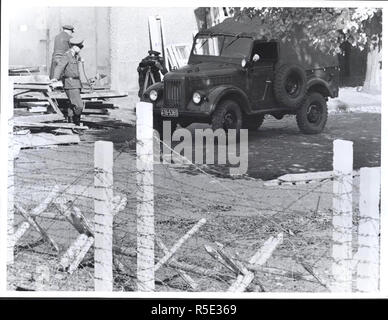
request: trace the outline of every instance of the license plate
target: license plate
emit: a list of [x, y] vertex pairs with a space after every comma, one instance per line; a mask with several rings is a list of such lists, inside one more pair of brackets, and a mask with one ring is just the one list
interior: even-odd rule
[[168, 117], [178, 117], [179, 113], [178, 114], [178, 109], [176, 108], [162, 108], [161, 111], [161, 116]]

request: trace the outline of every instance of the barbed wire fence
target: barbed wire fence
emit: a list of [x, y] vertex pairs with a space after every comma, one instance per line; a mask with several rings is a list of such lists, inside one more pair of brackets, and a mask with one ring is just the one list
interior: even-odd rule
[[153, 131], [149, 124], [153, 114], [149, 105], [143, 103], [137, 106], [137, 140], [117, 146], [105, 141], [46, 149], [26, 149], [9, 162], [8, 287], [13, 290], [57, 290], [140, 291], [185, 291], [274, 292], [278, 291], [374, 292], [378, 290], [379, 272], [379, 227], [380, 175], [379, 168], [362, 168], [359, 173], [353, 171], [351, 142], [334, 141], [333, 173], [292, 175], [290, 179], [265, 182], [246, 178], [220, 178], [215, 174], [217, 169], [204, 165], [197, 165], [183, 158], [179, 164], [155, 164], [161, 154], [153, 154], [153, 147], [164, 144]]

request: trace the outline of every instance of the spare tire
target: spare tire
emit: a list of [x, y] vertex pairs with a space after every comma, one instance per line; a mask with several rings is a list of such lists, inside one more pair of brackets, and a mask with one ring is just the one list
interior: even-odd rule
[[306, 74], [304, 70], [301, 66], [294, 64], [288, 65], [284, 64], [279, 67], [275, 69], [274, 86], [274, 91], [276, 100], [281, 104], [287, 107], [295, 108], [301, 103], [305, 96], [307, 87], [307, 83]]

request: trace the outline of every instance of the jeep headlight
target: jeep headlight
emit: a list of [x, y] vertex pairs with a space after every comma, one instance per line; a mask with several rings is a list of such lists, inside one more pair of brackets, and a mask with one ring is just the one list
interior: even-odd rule
[[192, 99], [195, 104], [199, 104], [200, 103], [202, 98], [200, 94], [198, 92], [194, 92]]
[[241, 64], [242, 68], [245, 68], [247, 64], [247, 60], [244, 58], [243, 60], [242, 58]]
[[151, 90], [149, 94], [150, 100], [152, 101], [156, 101], [158, 97], [158, 92], [155, 90]]

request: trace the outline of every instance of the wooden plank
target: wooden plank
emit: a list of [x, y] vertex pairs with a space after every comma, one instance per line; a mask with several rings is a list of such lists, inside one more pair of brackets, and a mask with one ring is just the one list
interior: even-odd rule
[[238, 270], [237, 272], [233, 267], [226, 263], [217, 250], [216, 250], [212, 247], [208, 245], [204, 245], [206, 252], [213, 258], [219, 262], [219, 263], [223, 265], [231, 271], [237, 274], [238, 274]]
[[20, 103], [19, 101], [19, 106], [30, 107], [34, 107], [38, 106], [49, 105], [49, 102], [47, 101], [21, 101]]
[[89, 237], [85, 234], [80, 234], [77, 238], [62, 256], [60, 262], [60, 270], [67, 271], [70, 275], [76, 270], [88, 251], [92, 245], [94, 241], [94, 237]]
[[60, 213], [61, 214], [70, 222], [79, 233], [84, 234], [82, 233], [89, 235], [87, 236], [92, 236], [94, 235], [94, 231], [87, 219], [81, 212], [78, 208], [74, 206], [70, 207], [65, 204], [62, 200], [63, 199], [58, 199], [55, 203]]
[[25, 210], [19, 205], [15, 203], [15, 206], [27, 222], [36, 229], [49, 244], [58, 252], [59, 252], [59, 248], [55, 241], [51, 238], [45, 230], [36, 222], [34, 217], [32, 216]]
[[230, 265], [233, 270], [238, 274], [242, 274], [244, 275], [249, 273], [249, 271], [241, 262], [236, 260], [232, 257], [226, 252], [224, 251], [222, 246], [220, 243], [216, 242], [217, 246], [218, 246], [217, 251], [225, 262], [229, 265]]
[[82, 114], [87, 115], [94, 114], [98, 114], [98, 115], [102, 114], [106, 115], [109, 114], [108, 110], [104, 108], [99, 109], [95, 109], [89, 108], [88, 109], [84, 109], [82, 112]]
[[48, 114], [44, 115], [37, 115], [25, 116], [15, 117], [14, 120], [15, 125], [19, 124], [20, 123], [29, 123], [48, 122], [61, 121], [65, 120], [65, 117], [61, 114]]
[[[184, 271], [177, 269], [177, 271], [180, 276], [191, 288], [195, 290], [198, 286], [198, 284]], [[156, 244], [161, 248], [165, 255], [168, 254], [169, 250], [168, 249], [160, 239], [156, 237], [155, 240]], [[176, 260], [172, 257], [168, 263], [167, 261], [167, 265], [169, 265], [171, 261], [175, 261]]]
[[21, 128], [40, 128], [45, 129], [43, 128], [52, 129], [60, 129], [58, 128], [64, 129], [68, 129], [85, 130], [90, 129], [86, 126], [78, 126], [72, 123], [59, 123], [61, 122], [53, 123], [34, 123], [22, 122], [18, 122], [13, 126]]
[[[110, 90], [108, 91], [97, 91], [86, 93], [82, 93], [81, 91], [81, 97], [84, 101], [84, 99], [107, 98], [116, 98], [125, 97], [129, 95], [127, 94], [122, 92]], [[68, 99], [65, 93], [63, 92], [54, 91], [52, 92], [48, 92], [48, 96], [54, 99], [61, 100], [66, 100]]]
[[160, 259], [156, 265], [155, 266], [155, 272], [165, 263], [169, 260], [172, 256], [189, 238], [197, 232], [202, 225], [206, 223], [206, 219], [202, 218], [182, 237], [178, 240], [164, 257]]
[[94, 243], [94, 239], [93, 237], [89, 237], [86, 242], [79, 251], [74, 260], [70, 265], [68, 271], [68, 273], [72, 274], [78, 267], [84, 258], [86, 254]]
[[33, 216], [37, 216], [41, 214], [43, 212], [47, 210], [48, 206], [52, 203], [53, 203], [54, 198], [58, 196], [59, 188], [56, 184], [52, 189], [47, 197], [36, 207], [32, 210], [31, 210], [30, 214]]
[[50, 86], [47, 84], [15, 84], [15, 89], [25, 89], [39, 91], [50, 91], [52, 90]]
[[15, 232], [14, 231], [13, 238], [13, 242], [15, 246], [20, 239], [30, 227], [32, 225], [28, 222], [26, 221], [23, 221], [19, 226]]
[[78, 135], [55, 135], [47, 133], [37, 133], [35, 134], [31, 134], [20, 136], [14, 135], [14, 144], [19, 146], [21, 149], [26, 148], [31, 148], [48, 146], [52, 145], [71, 144], [77, 144], [81, 141]]
[[[278, 245], [282, 243], [283, 239], [283, 233], [279, 233], [276, 238], [272, 237], [269, 238], [257, 252], [253, 255], [249, 261], [249, 263], [259, 266], [264, 264], [270, 257]], [[254, 272], [250, 272], [244, 275], [239, 275], [233, 284], [228, 288], [227, 292], [243, 292], [247, 287], [254, 279]]]
[[33, 107], [29, 107], [28, 110], [31, 113], [43, 113], [47, 112], [47, 106], [31, 106]]
[[13, 83], [24, 84], [43, 84], [47, 85], [51, 83], [51, 82], [48, 75], [26, 75], [24, 76], [10, 76], [10, 78], [15, 82]]
[[72, 135], [74, 134], [72, 129], [62, 128], [59, 128], [51, 130], [51, 134], [52, 133], [56, 135]]
[[112, 103], [101, 103], [97, 104], [85, 102], [85, 109], [116, 109], [120, 108], [116, 106]]

